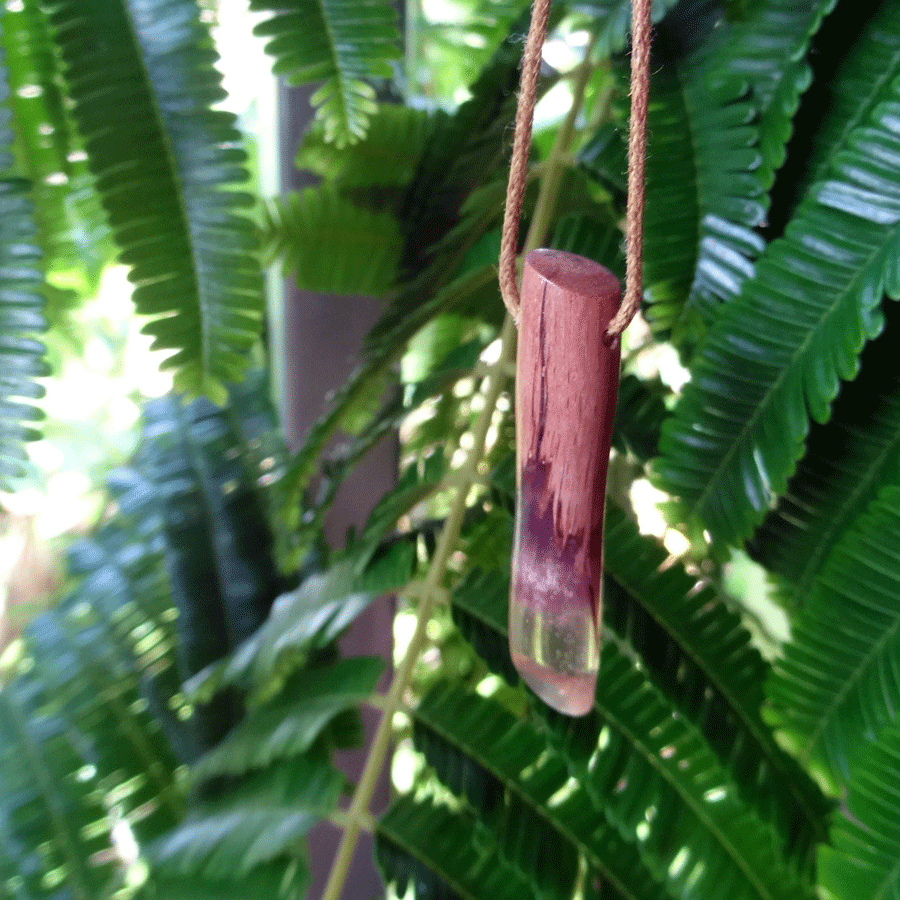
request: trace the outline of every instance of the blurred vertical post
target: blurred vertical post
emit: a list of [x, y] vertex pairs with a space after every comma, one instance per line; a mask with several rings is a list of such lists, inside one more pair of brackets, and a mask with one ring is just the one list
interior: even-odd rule
[[[344, 382], [353, 368], [365, 335], [380, 313], [380, 302], [373, 298], [339, 297], [298, 290], [291, 280], [282, 284], [281, 310], [275, 310], [278, 323], [271, 335], [280, 337], [280, 347], [273, 346], [273, 358], [280, 371], [274, 380], [280, 387], [281, 414], [289, 447], [296, 451], [312, 424], [324, 410], [328, 394]], [[341, 546], [349, 526], [361, 526], [378, 499], [396, 480], [398, 458], [396, 436], [389, 436], [363, 460], [341, 488], [326, 522], [326, 535], [331, 546]], [[296, 171], [293, 158], [300, 138], [310, 124], [313, 113], [309, 100], [315, 88], [289, 88], [279, 85], [280, 165], [282, 192], [301, 189], [313, 183], [307, 174]], [[392, 655], [393, 599], [381, 597], [354, 623], [340, 644], [344, 655], [378, 655], [386, 658], [390, 670]], [[345, 900], [382, 896], [384, 888], [374, 863], [372, 836], [361, 836], [344, 891]], [[341, 833], [328, 823], [321, 823], [308, 837], [313, 880], [308, 896], [321, 897]], [[353, 783], [359, 779], [367, 755], [365, 748], [338, 754], [337, 763]], [[374, 795], [372, 809], [376, 813], [387, 807], [390, 791], [388, 766], [384, 768]], [[362, 710], [367, 744], [377, 725], [377, 714], [370, 709]]]

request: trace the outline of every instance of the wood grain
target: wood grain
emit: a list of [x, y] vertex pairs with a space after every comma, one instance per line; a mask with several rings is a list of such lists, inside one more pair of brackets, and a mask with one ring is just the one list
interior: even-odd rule
[[[618, 338], [611, 342], [604, 335], [619, 306], [622, 291], [618, 281], [607, 269], [592, 261], [563, 251], [539, 250], [528, 253], [523, 274], [516, 389], [517, 457], [517, 507], [510, 628], [512, 656], [530, 685], [535, 675], [528, 659], [565, 677], [587, 676], [585, 659], [596, 658], [602, 572], [602, 538], [606, 477], [619, 374], [620, 352]], [[583, 652], [588, 628], [593, 628], [594, 651]], [[559, 692], [555, 689], [538, 692], [544, 699]]]

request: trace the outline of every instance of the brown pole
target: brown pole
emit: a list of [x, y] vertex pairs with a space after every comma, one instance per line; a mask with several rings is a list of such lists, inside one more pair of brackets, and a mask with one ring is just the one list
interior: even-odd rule
[[592, 708], [599, 664], [599, 631], [602, 572], [602, 536], [606, 479], [620, 365], [620, 340], [606, 338], [606, 331], [620, 305], [621, 289], [616, 277], [599, 264], [574, 254], [553, 250], [534, 250], [527, 255], [523, 272], [516, 387], [517, 455], [517, 504], [509, 626], [511, 657], [524, 680], [541, 699], [561, 712], [581, 716]]

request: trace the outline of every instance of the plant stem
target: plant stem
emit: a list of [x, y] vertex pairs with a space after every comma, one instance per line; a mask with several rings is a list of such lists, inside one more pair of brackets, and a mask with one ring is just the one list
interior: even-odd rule
[[361, 821], [365, 815], [391, 738], [393, 712], [401, 707], [403, 696], [411, 681], [413, 672], [427, 638], [427, 625], [451, 554], [460, 534], [468, 496], [475, 474], [475, 469], [483, 454], [486, 437], [497, 401], [506, 383], [505, 364], [514, 358], [515, 330], [511, 318], [507, 316], [501, 334], [502, 345], [500, 358], [489, 376], [484, 407], [477, 420], [473, 437], [473, 445], [465, 466], [470, 475], [470, 479], [462, 479], [441, 533], [425, 582], [418, 611], [416, 627], [406, 652], [383, 702], [384, 711], [372, 742], [366, 764], [347, 813], [347, 823], [322, 900], [336, 900], [340, 897], [359, 834]]
[[[483, 456], [488, 432], [498, 400], [515, 365], [516, 333], [512, 318], [507, 315], [500, 334], [501, 346], [500, 356], [489, 372], [483, 406], [474, 428], [472, 446], [463, 465], [458, 471], [459, 477], [453, 502], [440, 534], [421, 592], [415, 629], [403, 659], [382, 702], [382, 715], [371, 745], [364, 769], [346, 813], [345, 828], [322, 900], [339, 900], [363, 823], [371, 820], [368, 808], [391, 739], [393, 713], [403, 708], [403, 696], [411, 683], [414, 670], [427, 639], [427, 626], [438, 598], [445, 596], [443, 582], [448, 562], [460, 535], [470, 490], [479, 479], [477, 467]], [[583, 102], [586, 85], [592, 71], [589, 49], [576, 75], [572, 105], [557, 134], [540, 187], [537, 204], [525, 242], [526, 252], [545, 242], [559, 190], [567, 152], [573, 139], [575, 124]]]
[[566, 167], [566, 158], [575, 133], [575, 125], [583, 104], [586, 87], [594, 68], [590, 60], [590, 55], [593, 44], [593, 39], [587, 47], [585, 58], [577, 68], [573, 82], [573, 101], [565, 118], [558, 129], [552, 150], [546, 163], [546, 167], [530, 228], [525, 243], [526, 252], [541, 244], [548, 230], [559, 193], [563, 173]]

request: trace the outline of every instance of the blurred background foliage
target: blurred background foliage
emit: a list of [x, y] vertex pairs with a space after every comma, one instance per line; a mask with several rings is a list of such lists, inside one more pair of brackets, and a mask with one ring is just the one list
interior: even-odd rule
[[[0, 898], [304, 898], [312, 878], [306, 835], [323, 820], [346, 836], [371, 832], [387, 897], [681, 900], [866, 900], [899, 896], [900, 677], [900, 407], [894, 359], [900, 279], [900, 4], [895, 0], [655, 0], [643, 314], [626, 333], [609, 485], [602, 668], [593, 712], [579, 721], [560, 717], [523, 690], [506, 651], [506, 604], [515, 489], [511, 384], [515, 332], [504, 318], [495, 269], [526, 8], [503, 0], [423, 0], [398, 13], [386, 0], [7, 0], [0, 13], [0, 573], [4, 574], [0, 642]], [[590, 256], [622, 275], [629, 2], [561, 0], [553, 6], [524, 214], [534, 242]], [[306, 289], [347, 297], [376, 294], [384, 303], [348, 381], [332, 395], [296, 454], [285, 447], [277, 411], [277, 278], [267, 305], [261, 261]], [[329, 546], [322, 527], [340, 486], [386, 434], [399, 437], [398, 479], [341, 547]], [[313, 87], [314, 121], [295, 153], [316, 186], [285, 193], [273, 180], [274, 74]], [[392, 687], [377, 690], [384, 660], [339, 655], [336, 640], [375, 597], [398, 595]], [[351, 785], [333, 756], [362, 742], [361, 708], [381, 712], [389, 740], [368, 747], [371, 773], [389, 756], [395, 798], [383, 815], [368, 812], [369, 775]], [[340, 854], [323, 900], [354, 897]]]

